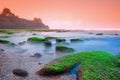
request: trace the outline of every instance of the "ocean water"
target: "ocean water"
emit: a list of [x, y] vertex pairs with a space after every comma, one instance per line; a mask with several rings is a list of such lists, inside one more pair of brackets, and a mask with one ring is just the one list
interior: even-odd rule
[[[0, 47], [1, 49], [5, 49], [6, 52], [12, 52], [20, 54], [24, 54], [33, 55], [35, 53], [39, 53], [49, 57], [51, 56], [56, 57], [57, 55], [59, 56], [59, 54], [57, 54], [57, 53], [55, 49], [56, 45], [64, 45], [72, 48], [76, 51], [74, 53], [83, 51], [94, 50], [101, 50], [109, 52], [116, 55], [119, 54], [120, 54], [120, 38], [119, 36], [115, 36], [106, 34], [102, 35], [89, 34], [85, 32], [59, 32], [61, 33], [55, 32], [36, 32], [36, 35], [32, 35], [33, 33], [28, 32], [24, 33], [26, 32], [20, 32], [22, 33], [17, 33], [9, 35], [10, 36], [12, 37], [6, 38], [0, 38], [1, 39], [9, 40], [10, 41], [16, 44], [16, 46], [12, 46], [5, 44], [0, 43]], [[41, 42], [37, 43], [31, 43], [26, 40], [30, 37], [34, 37], [32, 36], [41, 37], [43, 38], [49, 36], [65, 38], [67, 40], [64, 42], [58, 43], [54, 40], [56, 39], [50, 39], [51, 43], [52, 41], [52, 46], [48, 47], [47, 47], [42, 43]], [[70, 39], [74, 39], [75, 38], [79, 38], [84, 40], [82, 41], [75, 41], [71, 42]], [[23, 44], [19, 44], [19, 42], [23, 42], [24, 41], [26, 42]], [[70, 54], [68, 53], [61, 53], [62, 55], [66, 54]], [[4, 36], [3, 33], [2, 36]], [[7, 35], [6, 33], [5, 35]]]

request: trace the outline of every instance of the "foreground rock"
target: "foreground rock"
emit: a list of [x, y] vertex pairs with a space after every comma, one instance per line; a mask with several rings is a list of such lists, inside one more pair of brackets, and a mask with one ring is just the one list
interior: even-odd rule
[[57, 58], [50, 62], [37, 72], [38, 75], [42, 75], [51, 76], [63, 74], [67, 73], [71, 70], [77, 65], [80, 64], [81, 61], [80, 60], [78, 56], [75, 56], [71, 54]]
[[13, 72], [13, 74], [21, 77], [25, 77], [28, 76], [28, 72], [22, 69], [14, 69]]
[[78, 80], [80, 80], [82, 77], [82, 72], [80, 68], [79, 68], [77, 72], [78, 76]]

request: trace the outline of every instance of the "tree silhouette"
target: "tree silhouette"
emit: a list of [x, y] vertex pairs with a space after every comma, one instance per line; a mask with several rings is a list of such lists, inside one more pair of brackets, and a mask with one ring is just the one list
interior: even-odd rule
[[40, 18], [36, 18], [36, 16], [33, 20], [33, 22], [38, 23], [42, 23], [42, 20]]
[[16, 16], [9, 10], [11, 9], [5, 8], [4, 8], [1, 14], [1, 15], [10, 16]]

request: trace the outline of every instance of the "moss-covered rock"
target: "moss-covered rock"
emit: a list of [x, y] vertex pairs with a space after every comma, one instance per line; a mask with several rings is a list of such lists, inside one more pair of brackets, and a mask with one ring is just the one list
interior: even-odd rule
[[56, 39], [57, 37], [48, 36], [46, 37], [44, 38], [46, 39]]
[[82, 39], [78, 38], [73, 38], [75, 39], [71, 39], [71, 41], [84, 41]]
[[120, 66], [120, 55], [116, 55], [117, 59], [117, 62], [119, 68]]
[[120, 59], [118, 59], [118, 65], [120, 68]]
[[0, 43], [10, 43], [10, 41], [6, 40], [0, 40]]
[[44, 38], [47, 40], [51, 39], [55, 39], [57, 43], [58, 42], [62, 42], [66, 41], [64, 38], [54, 37], [49, 36]]
[[3, 30], [5, 29], [1, 30], [0, 29], [0, 33], [10, 34], [14, 34], [15, 33], [8, 30]]
[[0, 38], [9, 38], [11, 36], [0, 36]]
[[56, 46], [56, 51], [63, 52], [74, 52], [74, 49], [66, 46]]
[[12, 32], [6, 32], [6, 34], [15, 34]]
[[45, 46], [51, 46], [52, 44], [49, 40], [45, 40], [47, 41], [44, 41]]
[[66, 40], [62, 38], [56, 38], [56, 42], [65, 42]]
[[117, 70], [116, 63], [117, 60], [115, 56], [109, 53], [102, 51], [87, 51], [85, 52], [80, 52], [75, 54], [71, 54], [60, 57], [49, 63], [43, 68], [40, 70], [38, 72], [39, 75], [54, 75], [63, 73], [69, 71], [78, 64], [81, 64], [80, 68], [78, 70], [79, 80], [119, 80], [118, 76], [117, 78], [117, 74], [119, 70], [118, 68]]
[[8, 44], [14, 46], [17, 44], [11, 42], [7, 40], [0, 40], [0, 43]]
[[68, 71], [81, 62], [81, 59], [80, 61], [79, 57], [74, 56], [70, 54], [69, 55], [65, 55], [67, 56], [60, 57], [49, 63], [43, 68], [37, 72], [39, 75], [57, 75]]
[[31, 37], [27, 39], [29, 40], [27, 41], [34, 41], [41, 42], [46, 40], [43, 38], [35, 37]]
[[116, 62], [117, 60], [115, 56], [109, 53], [102, 51], [92, 51], [88, 52], [81, 52], [81, 54], [79, 54], [79, 56], [82, 61], [81, 67], [80, 67], [78, 72], [79, 76], [83, 76], [78, 78], [80, 79], [78, 80], [118, 80], [118, 76], [117, 78], [116, 73], [118, 73], [119, 70], [118, 69], [116, 66], [117, 66]]

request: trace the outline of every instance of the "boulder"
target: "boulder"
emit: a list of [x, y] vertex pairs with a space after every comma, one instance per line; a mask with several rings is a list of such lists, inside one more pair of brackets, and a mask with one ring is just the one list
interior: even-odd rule
[[40, 53], [33, 53], [35, 54], [30, 57], [37, 57], [38, 58], [42, 56]]
[[22, 69], [14, 69], [13, 72], [13, 74], [21, 77], [25, 77], [28, 76], [28, 72]]

